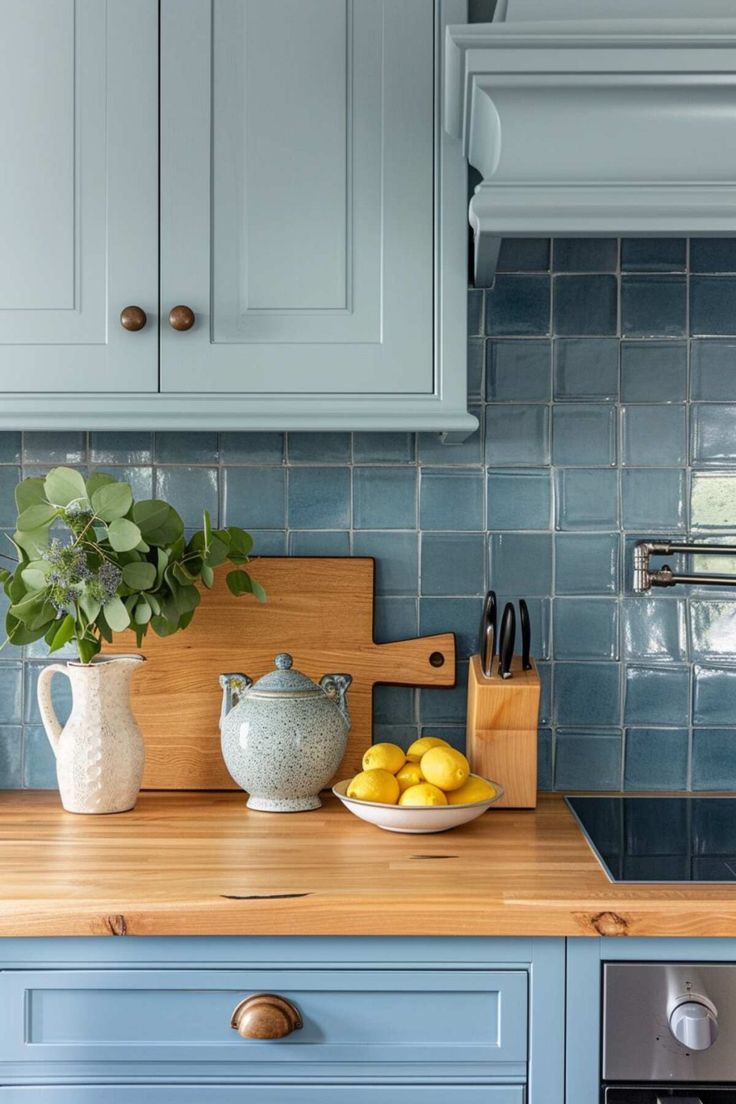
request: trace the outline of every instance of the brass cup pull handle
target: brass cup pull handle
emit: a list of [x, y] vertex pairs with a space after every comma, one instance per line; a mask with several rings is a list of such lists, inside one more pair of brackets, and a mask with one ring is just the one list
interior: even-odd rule
[[231, 1027], [244, 1038], [253, 1039], [280, 1039], [303, 1027], [302, 1017], [295, 1005], [285, 998], [276, 994], [258, 993], [245, 998], [235, 1007], [231, 1020]]
[[195, 320], [194, 312], [188, 306], [182, 305], [177, 305], [172, 308], [169, 313], [169, 323], [172, 328], [177, 331], [187, 331], [193, 327]]
[[147, 320], [146, 312], [140, 307], [135, 305], [131, 305], [124, 307], [120, 314], [120, 321], [121, 325], [126, 331], [133, 332], [139, 331], [145, 327]]

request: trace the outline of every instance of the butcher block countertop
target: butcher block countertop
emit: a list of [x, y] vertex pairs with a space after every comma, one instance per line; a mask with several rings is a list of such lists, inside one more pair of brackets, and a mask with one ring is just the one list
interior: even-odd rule
[[57, 793], [25, 791], [0, 794], [0, 936], [197, 935], [736, 936], [736, 886], [610, 885], [560, 795], [544, 795], [535, 811], [493, 810], [474, 822], [447, 833], [417, 836], [390, 834], [352, 817], [330, 794], [319, 811], [284, 816], [246, 811], [244, 795], [231, 793], [150, 792], [142, 794], [135, 812], [114, 816], [78, 816], [62, 812]]

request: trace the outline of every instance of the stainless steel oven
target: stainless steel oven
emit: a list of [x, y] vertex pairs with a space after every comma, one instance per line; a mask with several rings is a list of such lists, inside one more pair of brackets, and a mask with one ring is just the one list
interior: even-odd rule
[[664, 1104], [676, 1100], [683, 1104], [736, 1104], [736, 965], [705, 963], [616, 963], [605, 964], [603, 979], [603, 1040], [601, 1101], [605, 1104]]

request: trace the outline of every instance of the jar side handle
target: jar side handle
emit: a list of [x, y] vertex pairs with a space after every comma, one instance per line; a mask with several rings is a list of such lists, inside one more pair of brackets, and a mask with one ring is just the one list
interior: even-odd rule
[[348, 709], [347, 700], [347, 691], [353, 680], [351, 675], [346, 673], [324, 675], [320, 681], [320, 686], [328, 697], [336, 703], [349, 730], [351, 726], [351, 720]]
[[219, 683], [223, 691], [222, 703], [219, 724], [220, 732], [222, 730], [225, 719], [233, 707], [240, 702], [242, 696], [253, 683], [252, 679], [241, 673], [228, 673], [219, 675]]

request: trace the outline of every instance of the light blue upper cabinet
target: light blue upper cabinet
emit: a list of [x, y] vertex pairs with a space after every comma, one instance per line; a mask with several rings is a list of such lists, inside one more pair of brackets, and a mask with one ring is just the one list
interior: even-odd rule
[[[461, 143], [440, 125], [440, 85], [446, 24], [467, 18], [467, 0], [160, 0], [160, 64], [156, 4], [143, 0], [10, 0], [2, 12], [6, 125], [14, 136], [14, 171], [0, 183], [0, 208], [9, 222], [13, 260], [0, 260], [0, 316], [5, 341], [0, 425], [108, 428], [322, 429], [437, 430], [463, 437], [477, 425], [467, 411], [465, 293], [467, 284], [466, 169]], [[145, 309], [149, 323], [136, 333], [121, 327], [120, 310], [131, 303]], [[18, 120], [14, 116], [19, 90], [32, 81]], [[13, 383], [46, 396], [13, 395]], [[61, 380], [70, 394], [50, 396]], [[19, 344], [27, 372], [17, 373]]]
[[[0, 9], [0, 133], [2, 137], [2, 168], [0, 172], [0, 392], [5, 394], [23, 392], [156, 391], [158, 371], [157, 197], [158, 150], [157, 93], [158, 14], [156, 0], [4, 0]], [[126, 331], [120, 324], [120, 310], [134, 304], [147, 314], [147, 326], [136, 332]], [[41, 400], [23, 404], [31, 415]]]

